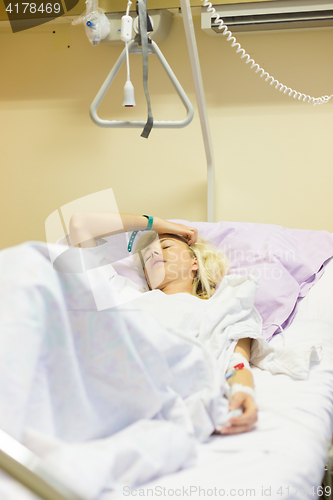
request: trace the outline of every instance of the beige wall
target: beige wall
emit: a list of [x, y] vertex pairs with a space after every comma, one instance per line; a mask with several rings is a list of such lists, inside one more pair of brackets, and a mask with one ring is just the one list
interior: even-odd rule
[[[113, 189], [120, 212], [145, 213], [167, 218], [182, 218], [190, 220], [206, 220], [206, 162], [197, 112], [191, 126], [180, 130], [153, 130], [148, 140], [141, 138], [139, 129], [103, 129], [94, 125], [89, 116], [89, 106], [122, 49], [104, 45], [92, 47], [85, 35], [83, 26], [47, 24], [13, 35], [9, 28], [0, 28], [0, 53], [1, 75], [0, 94], [1, 178], [0, 216], [1, 232], [0, 249], [29, 240], [45, 240], [44, 223], [49, 214], [70, 201], [109, 188]], [[333, 103], [317, 107], [298, 102], [277, 92], [251, 71], [223, 38], [210, 37], [201, 31], [199, 16], [195, 21], [216, 164], [216, 220], [227, 220], [272, 223], [290, 227], [333, 230], [332, 186], [333, 182], [332, 137]], [[303, 92], [318, 96], [332, 93], [333, 69], [331, 62], [333, 29], [310, 32], [239, 35], [239, 40], [255, 59], [280, 81]], [[122, 109], [122, 91], [125, 79], [125, 67], [118, 75], [99, 112], [102, 118], [146, 118], [146, 107], [142, 89], [140, 56], [132, 56], [131, 72], [138, 106], [132, 109]], [[181, 119], [185, 113], [168, 80], [152, 56], [150, 60], [149, 86], [155, 119]], [[159, 46], [194, 104], [194, 89], [181, 18], [177, 17], [168, 39]]]

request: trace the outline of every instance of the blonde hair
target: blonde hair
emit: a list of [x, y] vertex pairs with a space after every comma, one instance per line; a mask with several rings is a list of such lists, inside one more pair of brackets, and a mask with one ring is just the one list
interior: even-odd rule
[[[207, 240], [199, 236], [197, 242], [193, 245], [188, 245], [185, 237], [178, 235], [171, 234], [169, 235], [184, 242], [193, 256], [197, 258], [199, 268], [193, 280], [192, 287], [192, 294], [202, 299], [209, 299], [214, 293], [217, 287], [229, 270], [229, 262], [224, 253], [220, 251], [217, 247]], [[143, 258], [141, 252], [145, 248], [155, 240], [158, 239], [158, 234], [154, 232], [149, 232], [140, 237], [135, 248], [135, 252], [139, 255], [143, 269], [144, 267]]]

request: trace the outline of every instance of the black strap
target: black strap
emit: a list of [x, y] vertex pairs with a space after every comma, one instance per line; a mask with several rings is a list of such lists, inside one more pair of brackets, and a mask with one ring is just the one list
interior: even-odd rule
[[[153, 27], [149, 16], [147, 11], [147, 17], [146, 15], [147, 21], [147, 32], [151, 33], [152, 31], [153, 33]], [[139, 15], [139, 5], [138, 7], [139, 1], [137, 0], [136, 5], [136, 13], [138, 17]], [[138, 26], [140, 32], [140, 17], [139, 19]]]
[[140, 31], [142, 48], [143, 64], [143, 84], [147, 102], [148, 112], [148, 116], [146, 124], [140, 137], [148, 138], [149, 135], [153, 126], [153, 117], [152, 113], [149, 93], [148, 88], [148, 45], [147, 22], [147, 0], [139, 0], [138, 4], [139, 12]]

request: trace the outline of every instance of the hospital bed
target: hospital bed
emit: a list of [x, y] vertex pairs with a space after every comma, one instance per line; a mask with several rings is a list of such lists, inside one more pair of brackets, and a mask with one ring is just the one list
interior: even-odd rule
[[[313, 343], [321, 353], [321, 359], [312, 359], [308, 367], [308, 373], [297, 379], [282, 373], [273, 373], [253, 366], [258, 411], [258, 421], [253, 431], [236, 435], [212, 435], [206, 442], [198, 443], [195, 461], [181, 470], [154, 478], [150, 481], [103, 490], [97, 500], [111, 500], [133, 496], [156, 498], [163, 496], [183, 496], [192, 498], [215, 497], [298, 499], [332, 498], [332, 467], [333, 455], [331, 446], [333, 429], [333, 310], [332, 306], [333, 288], [333, 237], [325, 231], [292, 230], [270, 225], [242, 223], [198, 223], [178, 221], [196, 226], [200, 234], [210, 239], [227, 254], [231, 262], [231, 272], [241, 272], [249, 268], [262, 279], [263, 293], [258, 293], [257, 309], [264, 306], [263, 294], [272, 302], [274, 310], [263, 310], [264, 326], [263, 334], [269, 342], [277, 348], [283, 345], [297, 350], [308, 349]], [[65, 485], [52, 477], [52, 471], [43, 466], [43, 461], [6, 435], [0, 433], [0, 466], [3, 470], [0, 482], [11, 483], [13, 478], [30, 488], [32, 493], [18, 485], [16, 500], [42, 498], [49, 500], [79, 499], [74, 486]], [[131, 255], [116, 262], [114, 256], [109, 257], [118, 273], [134, 279], [138, 271], [131, 266]], [[278, 278], [282, 278], [285, 272], [284, 301], [279, 296]], [[114, 250], [117, 236], [107, 238]], [[291, 299], [293, 286], [298, 289], [297, 296]], [[286, 317], [286, 303], [290, 308]], [[243, 252], [235, 254], [237, 249]]]

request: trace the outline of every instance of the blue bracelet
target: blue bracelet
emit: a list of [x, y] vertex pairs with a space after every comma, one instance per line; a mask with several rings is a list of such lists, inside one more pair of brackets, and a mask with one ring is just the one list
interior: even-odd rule
[[[130, 239], [128, 246], [128, 252], [131, 252], [132, 247], [134, 240], [136, 236], [139, 231], [134, 231], [131, 236]], [[152, 216], [144, 215], [142, 215], [148, 219], [148, 223], [147, 228], [143, 231], [147, 231], [151, 229], [153, 224], [153, 218]]]

